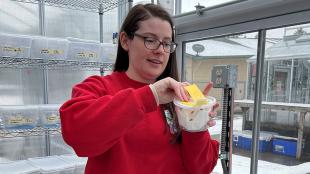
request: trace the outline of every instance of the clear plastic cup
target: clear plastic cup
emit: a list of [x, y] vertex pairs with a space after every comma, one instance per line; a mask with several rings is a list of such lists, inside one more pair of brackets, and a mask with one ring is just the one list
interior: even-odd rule
[[210, 118], [209, 113], [211, 111], [212, 107], [216, 102], [216, 98], [209, 96], [208, 96], [203, 99], [205, 104], [196, 106], [189, 106], [184, 104], [180, 101], [175, 99], [174, 102], [179, 124], [181, 128], [187, 131], [192, 132], [196, 132], [205, 131], [208, 127], [207, 122], [208, 122]]

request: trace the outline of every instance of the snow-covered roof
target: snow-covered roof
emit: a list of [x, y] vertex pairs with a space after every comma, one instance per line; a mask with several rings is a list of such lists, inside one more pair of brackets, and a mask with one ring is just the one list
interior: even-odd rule
[[[273, 60], [292, 59], [292, 58], [297, 59], [304, 59], [302, 58], [310, 59], [310, 34], [305, 34], [307, 35], [298, 35], [300, 36], [295, 35], [286, 37], [281, 41], [266, 49], [265, 55], [265, 59]], [[256, 59], [256, 56], [254, 56], [249, 59], [249, 61], [252, 61]]]
[[186, 53], [192, 55], [197, 55], [197, 52], [193, 50], [193, 45], [198, 44], [203, 46], [204, 48], [203, 52], [198, 53], [199, 57], [229, 57], [240, 56], [245, 57], [243, 56], [249, 57], [257, 53], [254, 49], [238, 44], [231, 42], [232, 43], [221, 41], [223, 40], [217, 40], [211, 39], [213, 40], [205, 40], [187, 43], [186, 46]]
[[[256, 38], [229, 38], [229, 40], [233, 41], [242, 45], [246, 47], [248, 47], [256, 50], [257, 49], [258, 41]], [[270, 39], [267, 38], [266, 40], [265, 47], [268, 48], [278, 42], [280, 40]]]
[[[257, 39], [255, 38], [219, 38], [215, 39], [211, 39], [198, 41], [194, 42], [190, 42], [186, 44], [186, 54], [192, 55], [196, 58], [207, 58], [214, 57], [212, 58], [221, 57], [219, 58], [228, 57], [241, 57], [248, 58], [253, 56], [256, 55], [257, 51]], [[193, 48], [193, 46], [197, 44], [198, 44], [204, 47], [203, 51], [197, 53]], [[266, 46], [267, 48], [273, 45], [277, 41], [267, 39]]]
[[272, 59], [277, 58], [289, 57], [292, 58], [310, 58], [310, 35], [302, 35], [302, 36], [295, 38], [286, 40], [286, 39], [278, 43], [266, 50], [266, 58]]

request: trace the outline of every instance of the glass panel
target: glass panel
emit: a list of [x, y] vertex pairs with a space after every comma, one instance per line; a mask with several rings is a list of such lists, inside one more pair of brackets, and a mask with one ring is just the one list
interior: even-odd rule
[[[309, 113], [310, 107], [309, 103], [310, 79], [310, 24], [300, 25], [283, 28], [279, 28], [267, 31], [267, 41], [272, 40], [276, 43], [266, 49], [265, 56], [264, 80], [265, 94], [264, 100], [270, 103], [262, 104], [261, 115], [261, 121], [259, 147], [259, 162], [258, 173], [264, 174], [269, 172], [271, 167], [274, 168], [273, 173], [275, 174], [286, 173], [286, 171], [294, 169], [295, 173], [308, 173], [310, 168], [301, 166], [309, 166], [310, 152], [310, 141], [309, 137], [310, 133], [310, 125], [309, 114], [303, 115], [304, 111], [298, 108], [303, 104], [308, 104], [307, 108]], [[299, 159], [297, 152], [299, 147], [301, 151]], [[301, 124], [305, 125], [302, 130]]]
[[[201, 90], [203, 90], [207, 82], [211, 81], [211, 73], [213, 65], [237, 65], [238, 72], [236, 86], [234, 94], [235, 94], [235, 99], [241, 100], [246, 99], [246, 87], [248, 76], [248, 64], [249, 60], [256, 56], [257, 50], [257, 33], [246, 33], [248, 34], [243, 34], [223, 37], [203, 40], [186, 43], [184, 70], [185, 81], [197, 84]], [[250, 173], [250, 149], [248, 145], [240, 149], [240, 144], [234, 142], [234, 143], [232, 159], [232, 173], [236, 173], [240, 174], [240, 170], [246, 173]], [[234, 115], [233, 126], [234, 132], [242, 134], [243, 126], [243, 117], [240, 107]], [[222, 119], [218, 117], [216, 119], [217, 125], [208, 129], [212, 137], [220, 141], [222, 126]], [[222, 106], [223, 93], [223, 89], [219, 88], [213, 88], [209, 93], [210, 96], [214, 96]], [[221, 161], [218, 161], [213, 173], [224, 173], [221, 165]], [[246, 137], [252, 137], [246, 131]], [[218, 116], [221, 115], [221, 108], [218, 112]]]
[[[72, 37], [93, 40], [99, 40], [99, 14], [97, 13], [81, 11], [68, 9], [58, 8], [59, 7], [45, 6], [46, 14], [46, 30], [47, 36], [56, 37]], [[114, 9], [103, 14], [103, 38], [104, 42], [112, 42], [112, 33], [118, 31], [117, 26], [117, 9]]]
[[[309, 113], [304, 116], [305, 109], [310, 110], [310, 105], [305, 106], [304, 110], [298, 109], [304, 104], [309, 104], [310, 72], [309, 68], [310, 60], [310, 42], [309, 31], [310, 25], [300, 25], [286, 28], [281, 28], [267, 31], [265, 59], [263, 73], [263, 84], [262, 93], [263, 101], [260, 119], [261, 123], [258, 150], [259, 150], [258, 163], [258, 173], [269, 173], [271, 168], [274, 169], [273, 173], [284, 173], [285, 171], [293, 169], [299, 173], [305, 173], [309, 172], [309, 168], [304, 168], [299, 165], [308, 165], [310, 154], [310, 148], [309, 128], [310, 122]], [[256, 69], [257, 33], [250, 33], [246, 34], [204, 40], [186, 43], [184, 74], [185, 80], [191, 83], [196, 83], [202, 90], [207, 82], [211, 80], [210, 74], [213, 65], [235, 64], [238, 66], [237, 87], [235, 90], [235, 98], [239, 101], [253, 100], [255, 91], [255, 82], [257, 74]], [[233, 127], [234, 131], [233, 142], [232, 173], [249, 173], [250, 167], [252, 138], [253, 112], [253, 106], [240, 107], [237, 103], [235, 110]], [[220, 140], [221, 124], [221, 120], [219, 119], [216, 127], [208, 128], [213, 138]], [[209, 95], [216, 97], [219, 102], [222, 98], [222, 93], [221, 89], [213, 89]], [[223, 173], [220, 160], [214, 171], [216, 173]], [[300, 149], [300, 158], [296, 159], [298, 156], [297, 149]], [[300, 125], [305, 125], [303, 130]]]
[[23, 34], [38, 35], [39, 33], [39, 17], [38, 6], [37, 4], [27, 3], [22, 3], [9, 0], [1, 0], [0, 3], [0, 32], [6, 33], [19, 34]]

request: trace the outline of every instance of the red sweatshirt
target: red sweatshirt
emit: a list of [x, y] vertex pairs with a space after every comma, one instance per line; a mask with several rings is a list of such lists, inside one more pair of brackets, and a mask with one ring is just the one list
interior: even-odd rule
[[86, 174], [207, 174], [211, 172], [216, 164], [218, 157], [218, 142], [210, 139], [209, 131], [193, 133], [182, 131], [182, 144], [170, 144], [171, 135], [163, 118], [162, 114], [148, 85], [129, 79], [125, 73], [115, 72], [110, 75], [102, 77], [98, 76], [92, 76], [74, 87], [72, 93], [72, 99], [63, 104], [60, 109], [61, 123], [63, 137], [66, 143], [73, 147], [78, 156], [88, 157], [86, 169]]

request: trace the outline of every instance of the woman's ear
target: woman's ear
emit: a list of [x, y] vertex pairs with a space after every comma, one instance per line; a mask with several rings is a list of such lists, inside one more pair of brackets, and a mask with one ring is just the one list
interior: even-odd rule
[[128, 45], [129, 39], [126, 33], [125, 32], [121, 32], [119, 36], [120, 42], [120, 43], [122, 47], [125, 51], [128, 51], [128, 47], [130, 47]]

